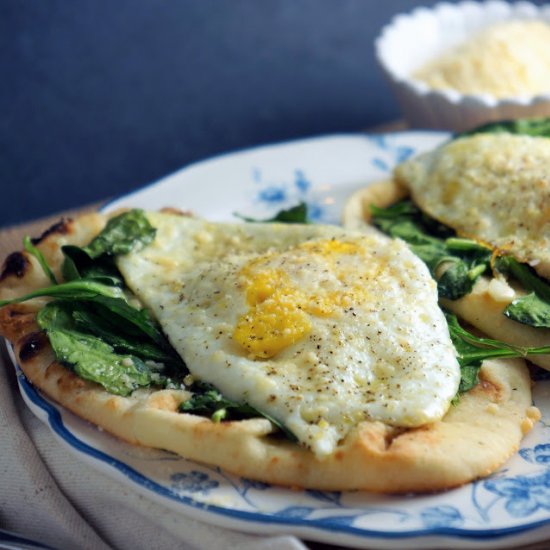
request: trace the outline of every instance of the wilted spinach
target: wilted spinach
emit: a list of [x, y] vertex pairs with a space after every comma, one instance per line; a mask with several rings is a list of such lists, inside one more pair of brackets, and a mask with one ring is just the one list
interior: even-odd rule
[[504, 274], [515, 279], [521, 283], [522, 287], [530, 293], [514, 300], [511, 304], [506, 307], [504, 314], [508, 317], [518, 322], [537, 328], [550, 328], [550, 285], [535, 272], [529, 265], [519, 262], [511, 256], [501, 256], [495, 262], [495, 269]]
[[86, 332], [79, 330], [73, 316], [74, 311], [78, 311], [78, 305], [60, 301], [55, 301], [49, 303], [38, 312], [37, 319], [39, 326], [46, 331], [53, 350], [58, 360], [68, 365], [82, 378], [100, 384], [109, 392], [117, 395], [126, 396], [139, 387], [147, 386], [158, 379], [158, 374], [138, 356], [129, 354], [121, 354], [116, 352], [113, 347], [101, 339]]
[[472, 240], [455, 237], [453, 231], [422, 213], [411, 200], [405, 200], [386, 208], [371, 206], [372, 222], [388, 235], [404, 240], [415, 254], [426, 263], [432, 275], [437, 280], [439, 296], [455, 300], [469, 293], [478, 278], [490, 268], [491, 249]]
[[149, 222], [143, 210], [133, 209], [110, 219], [103, 230], [87, 245], [83, 247], [68, 245], [61, 248], [65, 257], [62, 267], [62, 273], [66, 281], [82, 278], [98, 280], [107, 284], [123, 285], [123, 281], [114, 264], [114, 256], [128, 253], [133, 250], [151, 243], [155, 238], [156, 230]]
[[254, 223], [272, 223], [274, 222], [296, 224], [305, 224], [310, 223], [308, 217], [308, 208], [306, 202], [302, 202], [288, 209], [281, 210], [273, 217], [269, 219], [260, 220], [236, 214], [235, 215], [244, 221]]
[[452, 230], [425, 215], [409, 200], [405, 200], [386, 208], [371, 207], [373, 223], [390, 236], [404, 240], [415, 254], [426, 263], [433, 277], [437, 280], [439, 297], [455, 300], [471, 292], [474, 284], [481, 275], [494, 269], [509, 278], [516, 279], [530, 294], [518, 298], [505, 308], [504, 314], [512, 320], [534, 327], [550, 328], [550, 285], [527, 264], [519, 262], [510, 255], [497, 256], [491, 267], [492, 249], [469, 239], [455, 237]]
[[494, 122], [485, 124], [463, 133], [457, 135], [456, 137], [460, 137], [482, 133], [508, 133], [522, 135], [527, 135], [537, 137], [550, 137], [550, 117], [543, 117], [541, 118], [523, 119]]
[[291, 441], [297, 441], [297, 437], [280, 422], [269, 415], [245, 403], [240, 403], [226, 398], [212, 385], [202, 382], [195, 382], [190, 389], [196, 393], [188, 400], [183, 402], [180, 406], [179, 411], [209, 417], [215, 422], [227, 420], [238, 420], [257, 417], [263, 417], [267, 419], [275, 426]]
[[[122, 278], [113, 260], [115, 255], [126, 253], [139, 246], [144, 246], [152, 241], [156, 233], [141, 210], [131, 210], [110, 220], [103, 231], [85, 247], [67, 246], [62, 248], [65, 258], [62, 271], [68, 275], [68, 281], [37, 290], [12, 300], [0, 301], [0, 307], [40, 297], [48, 297], [56, 299], [44, 307], [37, 316], [38, 323], [46, 332], [58, 359], [73, 368], [78, 375], [101, 384], [107, 391], [120, 395], [127, 395], [136, 388], [153, 384], [171, 385], [174, 379], [181, 379], [188, 372], [182, 360], [172, 348], [158, 325], [145, 308], [137, 308], [128, 303]], [[26, 247], [39, 261], [46, 274], [54, 282], [53, 273], [38, 250], [29, 246], [30, 240], [26, 240]]]
[[502, 357], [506, 358], [520, 357], [524, 358], [533, 355], [550, 354], [550, 346], [536, 347], [526, 347], [516, 346], [492, 339], [478, 337], [465, 330], [458, 322], [457, 317], [451, 313], [446, 313], [450, 336], [457, 353], [457, 358], [461, 368], [461, 380], [459, 388], [459, 394], [471, 390], [478, 382], [478, 373], [483, 361], [487, 359]]

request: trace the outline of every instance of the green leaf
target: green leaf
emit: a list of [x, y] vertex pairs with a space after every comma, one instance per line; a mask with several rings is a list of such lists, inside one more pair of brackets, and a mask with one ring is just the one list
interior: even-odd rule
[[213, 386], [209, 384], [201, 382], [195, 382], [191, 389], [195, 392], [190, 399], [180, 404], [179, 411], [209, 417], [215, 422], [219, 422], [225, 420], [239, 420], [247, 418], [262, 417], [267, 419], [280, 430], [283, 432], [286, 437], [292, 441], [297, 441], [297, 437], [280, 422], [269, 415], [260, 411], [245, 403], [240, 403], [226, 398]]
[[455, 300], [471, 292], [474, 282], [469, 276], [469, 271], [465, 262], [458, 260], [454, 260], [448, 268], [446, 269], [437, 282], [438, 293], [440, 297], [447, 298], [451, 300]]
[[95, 259], [105, 254], [110, 255], [126, 254], [133, 250], [138, 246], [144, 246], [151, 243], [154, 239], [156, 234], [156, 230], [149, 222], [143, 210], [138, 209], [134, 209], [110, 219], [103, 230], [86, 246], [82, 248], [90, 258]]
[[527, 347], [515, 346], [495, 339], [477, 337], [461, 327], [455, 315], [451, 313], [445, 312], [452, 342], [457, 352], [457, 358], [461, 368], [461, 380], [459, 392], [468, 391], [462, 388], [471, 388], [477, 378], [477, 372], [485, 359], [502, 357], [507, 358], [520, 357], [524, 358], [534, 355], [550, 354], [550, 346], [536, 347]]
[[[65, 258], [63, 274], [67, 282], [40, 289], [15, 299], [0, 302], [0, 307], [39, 297], [56, 298], [38, 313], [38, 323], [47, 333], [54, 352], [59, 360], [71, 366], [78, 375], [85, 379], [99, 383], [109, 392], [126, 396], [138, 387], [154, 384], [175, 385], [187, 373], [187, 369], [147, 310], [135, 308], [128, 303], [123, 288], [124, 282], [111, 256], [149, 243], [154, 237], [155, 232], [141, 211], [135, 210], [112, 219], [101, 234], [85, 247], [68, 246], [63, 248]], [[25, 247], [40, 260], [39, 251], [33, 248], [30, 240], [26, 238]]]
[[109, 392], [117, 395], [126, 396], [139, 387], [149, 386], [155, 378], [154, 373], [141, 359], [132, 355], [122, 355], [115, 353], [112, 347], [98, 338], [78, 331], [73, 328], [74, 324], [69, 311], [58, 303], [53, 302], [45, 307], [38, 313], [37, 320], [40, 327], [46, 331], [53, 350], [58, 360], [71, 366], [77, 375], [82, 378], [100, 384]]
[[65, 300], [76, 301], [88, 301], [93, 302], [99, 307], [107, 310], [107, 315], [116, 316], [115, 324], [128, 323], [134, 328], [136, 334], [143, 333], [160, 346], [166, 348], [168, 345], [165, 337], [146, 309], [137, 309], [127, 303], [124, 293], [120, 288], [106, 285], [91, 280], [79, 279], [57, 285], [36, 290], [26, 295], [10, 300], [0, 301], [0, 307], [29, 300], [38, 297], [50, 297]]
[[98, 338], [74, 331], [64, 330], [49, 330], [48, 335], [49, 339], [56, 356], [60, 361], [70, 364], [77, 375], [84, 379], [95, 382], [101, 385], [109, 392], [117, 395], [126, 396], [130, 394], [139, 387], [148, 386], [152, 383], [151, 372], [139, 357], [128, 355], [121, 355], [114, 353], [113, 348]]
[[93, 260], [82, 248], [71, 245], [62, 246], [62, 251], [64, 255], [64, 261], [62, 265], [62, 274], [65, 280], [68, 281], [79, 279], [90, 279], [103, 284], [124, 287], [124, 282], [111, 256], [103, 256]]
[[476, 266], [476, 260], [470, 260], [469, 264], [466, 261], [455, 258], [448, 258], [443, 261], [450, 261], [451, 265], [443, 272], [438, 281], [438, 292], [439, 296], [453, 300], [455, 300], [471, 292], [475, 283], [481, 274], [485, 272], [489, 264], [489, 257], [486, 262]]
[[533, 348], [517, 346], [497, 340], [484, 337], [478, 337], [464, 329], [459, 323], [455, 314], [445, 312], [451, 338], [458, 354], [460, 364], [474, 364], [487, 358], [494, 357], [525, 357], [531, 354], [549, 353], [550, 346], [539, 348]]
[[522, 287], [531, 293], [515, 300], [505, 308], [504, 313], [508, 318], [526, 325], [538, 328], [550, 328], [550, 285], [543, 279], [527, 264], [518, 262], [516, 259], [510, 256], [501, 256], [495, 260], [495, 269], [502, 273], [515, 279], [521, 283]]
[[74, 328], [74, 321], [72, 315], [72, 311], [69, 304], [61, 301], [54, 301], [49, 303], [38, 312], [37, 316], [37, 320], [40, 327], [45, 330], [66, 330]]
[[[460, 298], [470, 292], [480, 275], [490, 267], [491, 249], [472, 240], [454, 237], [450, 229], [424, 215], [411, 201], [405, 200], [385, 208], [371, 207], [373, 223], [384, 232], [394, 238], [399, 238], [405, 241], [413, 253], [426, 263], [434, 279], [438, 280], [438, 291], [440, 296], [453, 300]], [[444, 264], [445, 269], [438, 269]]]
[[393, 221], [402, 219], [404, 217], [419, 216], [420, 211], [412, 201], [404, 200], [384, 208], [378, 207], [374, 205], [370, 205], [371, 214], [379, 220], [386, 220]]
[[106, 285], [89, 280], [79, 279], [57, 285], [36, 290], [26, 295], [10, 300], [0, 301], [0, 307], [29, 300], [38, 297], [51, 297], [60, 300], [93, 302], [97, 312], [105, 317], [110, 317], [115, 326], [124, 326], [126, 332], [133, 330], [133, 334], [142, 337], [146, 336], [163, 349], [171, 349], [163, 333], [146, 309], [137, 309], [127, 303], [124, 293], [120, 288]]
[[182, 403], [179, 409], [183, 412], [191, 412], [194, 414], [205, 416], [211, 416], [220, 410], [224, 411], [223, 420], [229, 420], [232, 418], [247, 418], [259, 416], [259, 413], [253, 408], [246, 404], [239, 403], [225, 398], [217, 389], [211, 389], [201, 393], [195, 393], [189, 400]]
[[521, 263], [511, 256], [506, 255], [498, 257], [495, 262], [495, 269], [504, 274], [512, 277], [521, 283], [522, 287], [526, 290], [535, 292], [540, 298], [546, 301], [550, 301], [550, 285], [536, 273], [534, 269], [527, 264]]
[[274, 222], [296, 224], [305, 224], [309, 223], [308, 216], [308, 210], [306, 202], [300, 202], [299, 204], [288, 209], [279, 211], [275, 216], [269, 219], [261, 220], [243, 216], [237, 213], [235, 215], [246, 222], [257, 223], [272, 223]]
[[87, 264], [92, 261], [87, 254], [79, 247], [70, 245], [66, 245], [61, 248], [64, 258], [61, 268], [61, 272], [64, 279], [66, 282], [77, 280], [82, 278], [81, 271], [78, 267], [79, 263], [75, 257], [81, 256], [79, 257]]
[[469, 239], [454, 237], [448, 237], [445, 241], [445, 245], [448, 250], [458, 252], [467, 253], [471, 256], [485, 260], [488, 254], [492, 255], [492, 249], [475, 241]]
[[550, 117], [541, 118], [523, 119], [495, 122], [482, 125], [469, 131], [457, 135], [457, 137], [472, 135], [480, 133], [508, 133], [522, 135], [528, 135], [536, 137], [550, 137]]
[[42, 269], [53, 285], [57, 284], [57, 280], [54, 274], [40, 250], [36, 248], [32, 242], [31, 238], [29, 236], [25, 236], [23, 242], [25, 250], [35, 257], [38, 261]]
[[479, 365], [475, 364], [466, 365], [461, 367], [461, 378], [458, 393], [460, 394], [465, 393], [469, 391], [475, 387], [479, 382], [479, 372], [481, 365], [480, 361]]
[[181, 373], [185, 371], [184, 365], [176, 354], [172, 354], [155, 344], [145, 341], [140, 335], [128, 334], [124, 323], [118, 323], [116, 318], [110, 319], [95, 310], [94, 304], [88, 304], [80, 302], [71, 302], [72, 316], [75, 323], [75, 328], [81, 332], [87, 332], [99, 338], [113, 347], [117, 353], [126, 353], [137, 356], [145, 360], [150, 360], [167, 364], [179, 363], [181, 367]]
[[550, 304], [542, 299], [533, 292], [515, 300], [504, 309], [504, 314], [511, 319], [521, 323], [527, 325], [537, 328], [550, 328]]
[[151, 226], [144, 212], [138, 209], [133, 209], [109, 220], [104, 229], [87, 245], [83, 247], [68, 245], [61, 248], [65, 257], [62, 267], [62, 274], [67, 281], [83, 278], [93, 278], [104, 283], [122, 285], [122, 280], [113, 261], [113, 256], [128, 253], [138, 247], [145, 246], [154, 240], [157, 230]]
[[13, 299], [0, 301], [0, 307], [22, 302], [39, 297], [50, 297], [71, 300], [91, 300], [95, 299], [118, 300], [124, 302], [122, 291], [118, 288], [101, 284], [94, 281], [81, 280], [78, 280], [39, 289], [20, 297]]
[[151, 316], [147, 309], [137, 309], [130, 305], [123, 299], [112, 298], [108, 296], [97, 296], [94, 300], [94, 304], [99, 308], [104, 309], [103, 315], [116, 316], [115, 323], [118, 324], [127, 323], [126, 330], [129, 331], [132, 327], [136, 335], [142, 334], [147, 336], [158, 345], [165, 349], [169, 346], [166, 338], [155, 321]]

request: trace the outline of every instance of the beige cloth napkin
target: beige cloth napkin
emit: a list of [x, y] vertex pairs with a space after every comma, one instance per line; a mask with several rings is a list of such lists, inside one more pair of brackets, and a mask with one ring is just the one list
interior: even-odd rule
[[[2, 342], [0, 346], [0, 528], [20, 533], [60, 550], [95, 550], [120, 549], [191, 550], [195, 549], [220, 550], [235, 548], [241, 550], [306, 550], [306, 546], [294, 536], [273, 536], [245, 534], [192, 520], [153, 501], [122, 484], [97, 472], [67, 451], [54, 437], [49, 428], [30, 412], [20, 395], [13, 367]], [[21, 248], [23, 235], [36, 236], [61, 217], [56, 216], [29, 224], [0, 231], [0, 265], [9, 252]]]

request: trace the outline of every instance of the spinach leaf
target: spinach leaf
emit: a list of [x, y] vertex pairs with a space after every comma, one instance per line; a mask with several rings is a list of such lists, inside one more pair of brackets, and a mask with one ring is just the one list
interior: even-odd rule
[[178, 355], [151, 342], [144, 341], [142, 335], [128, 330], [124, 323], [119, 323], [116, 318], [106, 315], [93, 303], [77, 302], [71, 302], [71, 314], [75, 323], [75, 328], [82, 332], [86, 332], [98, 337], [103, 341], [109, 344], [119, 353], [127, 353], [138, 356], [143, 359], [180, 367], [180, 372], [186, 371]]
[[471, 292], [473, 285], [473, 279], [468, 276], [468, 268], [464, 262], [457, 260], [448, 260], [450, 264], [438, 280], [438, 294], [452, 300], [457, 299]]
[[472, 135], [480, 133], [506, 133], [544, 137], [550, 137], [550, 118], [547, 117], [543, 118], [539, 118], [512, 120], [489, 123], [460, 134], [457, 137]]
[[164, 335], [146, 309], [137, 309], [127, 303], [124, 293], [120, 288], [102, 284], [93, 280], [80, 279], [36, 290], [26, 295], [10, 300], [0, 301], [0, 307], [29, 300], [38, 297], [50, 297], [72, 301], [92, 301], [96, 306], [104, 311], [104, 315], [114, 316], [114, 323], [121, 326], [125, 323], [134, 329], [135, 333], [145, 335], [162, 348], [167, 349], [169, 345]]
[[495, 269], [504, 274], [510, 276], [519, 281], [524, 289], [535, 292], [541, 299], [550, 302], [550, 285], [535, 272], [535, 270], [525, 263], [521, 263], [510, 255], [499, 256], [495, 261]]
[[446, 312], [447, 321], [452, 342], [457, 352], [457, 358], [461, 368], [461, 380], [459, 388], [459, 394], [468, 391], [478, 383], [478, 374], [483, 360], [492, 358], [505, 357], [521, 357], [525, 358], [532, 355], [550, 354], [550, 346], [538, 347], [526, 347], [516, 346], [492, 339], [478, 337], [465, 330], [458, 322], [457, 318], [454, 314]]
[[297, 441], [296, 436], [281, 423], [269, 415], [266, 414], [245, 403], [240, 403], [226, 398], [213, 386], [209, 384], [201, 382], [195, 382], [191, 388], [195, 393], [191, 398], [180, 405], [179, 410], [183, 412], [210, 417], [212, 421], [217, 422], [228, 420], [238, 420], [246, 418], [263, 417], [267, 419], [280, 430], [290, 441]]
[[96, 259], [92, 259], [82, 248], [71, 245], [62, 246], [62, 251], [64, 255], [64, 261], [62, 265], [62, 272], [63, 278], [67, 281], [79, 279], [92, 279], [101, 283], [120, 287], [124, 286], [124, 282], [111, 256], [106, 256]]
[[87, 245], [83, 249], [91, 259], [95, 259], [105, 254], [110, 255], [118, 255], [128, 253], [139, 245], [143, 246], [151, 243], [154, 239], [156, 234], [156, 230], [149, 222], [143, 210], [137, 209], [133, 209], [110, 219], [103, 230]]
[[[10, 300], [0, 301], [0, 307], [21, 302], [38, 297], [50, 297], [71, 303], [80, 302], [85, 302], [93, 305], [95, 313], [105, 320], [109, 319], [109, 323], [113, 328], [113, 339], [119, 333], [123, 332], [131, 335], [142, 342], [138, 346], [142, 345], [144, 339], [150, 339], [159, 349], [156, 354], [170, 355], [172, 359], [171, 363], [177, 362], [176, 355], [161, 330], [146, 309], [137, 309], [127, 303], [124, 293], [120, 288], [101, 284], [92, 280], [81, 279], [36, 290], [26, 295]], [[94, 331], [94, 325], [90, 325], [90, 330]], [[96, 331], [102, 331], [96, 324]]]
[[84, 280], [77, 280], [56, 285], [38, 289], [20, 297], [13, 299], [0, 301], [0, 307], [22, 302], [39, 297], [51, 297], [72, 300], [99, 300], [103, 298], [107, 300], [119, 300], [125, 303], [123, 291], [116, 287], [108, 286], [94, 281]]
[[308, 219], [308, 210], [306, 202], [301, 202], [297, 205], [285, 210], [281, 210], [272, 218], [264, 220], [260, 220], [248, 217], [235, 213], [235, 215], [244, 221], [255, 223], [268, 223], [277, 222], [281, 223], [302, 224], [310, 223]]
[[[469, 293], [480, 275], [491, 269], [492, 250], [488, 247], [469, 239], [446, 236], [446, 230], [444, 226], [422, 214], [411, 201], [403, 201], [386, 208], [371, 207], [373, 223], [390, 236], [404, 240], [415, 254], [426, 263], [433, 277], [437, 280], [439, 296], [453, 300], [457, 299]], [[517, 299], [504, 310], [504, 314], [511, 319], [530, 326], [550, 328], [550, 284], [537, 275], [531, 267], [510, 256], [499, 256], [494, 263], [494, 269], [519, 281], [525, 289], [534, 293]]]
[[126, 254], [140, 246], [144, 246], [151, 243], [155, 238], [156, 230], [149, 222], [143, 210], [133, 209], [110, 219], [103, 230], [87, 245], [83, 247], [69, 245], [62, 247], [65, 258], [62, 268], [62, 274], [66, 280], [73, 280], [77, 278], [98, 278], [104, 280], [115, 279], [115, 284], [121, 284], [121, 279], [111, 257], [122, 254]]
[[99, 296], [94, 299], [94, 303], [102, 314], [113, 318], [113, 322], [120, 325], [126, 323], [126, 331], [133, 331], [137, 335], [145, 335], [162, 348], [167, 349], [169, 345], [162, 331], [152, 317], [147, 309], [137, 309], [130, 305], [123, 299], [112, 298], [108, 296]]
[[492, 253], [491, 249], [472, 240], [454, 237], [450, 229], [425, 215], [409, 200], [405, 200], [386, 208], [371, 207], [373, 223], [385, 233], [394, 238], [400, 238], [406, 242], [413, 253], [426, 263], [432, 275], [438, 281], [438, 292], [441, 297], [455, 300], [469, 293], [477, 280], [489, 268]]
[[523, 288], [532, 292], [515, 300], [505, 308], [504, 314], [511, 319], [524, 324], [537, 328], [550, 328], [550, 285], [540, 277], [536, 273], [528, 264], [518, 262], [515, 258], [508, 256], [500, 256], [495, 262], [495, 269], [504, 274], [512, 277], [520, 282]]
[[383, 224], [383, 220], [386, 220], [390, 228], [395, 222], [408, 221], [413, 221], [418, 232], [425, 234], [423, 238], [428, 237], [443, 239], [454, 236], [454, 231], [438, 221], [426, 215], [410, 200], [403, 200], [382, 209], [371, 204], [371, 212], [380, 224], [382, 231], [387, 232]]
[[479, 365], [475, 364], [467, 364], [460, 367], [461, 377], [459, 385], [458, 394], [459, 395], [467, 392], [474, 388], [479, 382], [479, 371], [481, 366], [481, 362]]
[[[129, 395], [135, 388], [155, 384], [176, 387], [188, 370], [147, 310], [134, 308], [127, 301], [122, 277], [116, 267], [112, 255], [126, 252], [138, 245], [143, 246], [153, 239], [155, 232], [141, 211], [131, 211], [112, 219], [101, 234], [88, 245], [82, 248], [71, 246], [65, 247], [64, 275], [69, 281], [57, 285], [52, 273], [54, 285], [34, 291], [18, 298], [0, 302], [0, 307], [39, 297], [56, 298], [38, 313], [38, 324], [46, 331], [54, 352], [59, 360], [71, 366], [78, 375], [101, 384], [107, 391], [120, 395]], [[41, 254], [38, 258], [47, 274], [52, 272]], [[26, 240], [26, 248], [35, 255], [40, 252], [29, 247], [30, 240]]]
[[81, 378], [101, 384], [108, 392], [126, 397], [139, 387], [148, 386], [158, 378], [157, 374], [139, 358], [133, 355], [122, 355], [115, 353], [112, 347], [99, 338], [76, 330], [71, 314], [61, 302], [51, 302], [38, 312], [37, 320], [40, 327], [46, 331], [55, 354], [58, 360], [69, 365]]
[[539, 297], [536, 293], [532, 293], [515, 300], [504, 309], [504, 314], [511, 319], [524, 324], [537, 328], [550, 328], [550, 304]]
[[477, 265], [474, 260], [469, 265], [465, 261], [453, 258], [448, 258], [444, 260], [450, 263], [438, 280], [438, 292], [440, 296], [453, 300], [457, 299], [471, 292], [474, 285], [479, 276], [484, 273], [487, 268], [487, 262]]
[[260, 416], [259, 414], [253, 407], [230, 400], [226, 398], [216, 389], [210, 389], [202, 393], [195, 393], [192, 398], [184, 402], [180, 406], [180, 411], [187, 412], [203, 416], [209, 416], [216, 422], [238, 418], [248, 418]]
[[25, 236], [23, 242], [25, 250], [34, 256], [38, 261], [42, 269], [53, 285], [57, 284], [57, 280], [52, 270], [48, 264], [40, 250], [37, 249], [32, 242], [31, 238], [29, 236]]

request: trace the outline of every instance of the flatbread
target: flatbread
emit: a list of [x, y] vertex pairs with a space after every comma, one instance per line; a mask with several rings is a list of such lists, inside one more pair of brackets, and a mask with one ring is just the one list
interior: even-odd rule
[[[443, 420], [415, 429], [398, 429], [379, 422], [363, 422], [353, 429], [333, 454], [320, 461], [308, 450], [283, 438], [266, 418], [216, 423], [207, 418], [178, 412], [178, 405], [190, 395], [186, 390], [141, 389], [126, 397], [112, 395], [96, 384], [80, 379], [68, 368], [56, 360], [45, 335], [36, 324], [36, 313], [46, 301], [36, 300], [0, 309], [0, 331], [12, 344], [21, 368], [30, 381], [45, 394], [74, 413], [129, 443], [173, 451], [185, 457], [221, 467], [237, 475], [274, 484], [325, 490], [361, 489], [387, 493], [425, 492], [448, 489], [489, 474], [502, 465], [518, 448], [522, 438], [541, 415], [531, 404], [531, 384], [528, 371], [523, 360], [487, 361], [481, 371], [481, 383], [452, 406]], [[94, 214], [58, 224], [40, 240], [37, 246], [58, 274], [61, 261], [60, 245], [71, 243], [83, 246], [101, 229], [107, 220], [104, 215]], [[0, 299], [12, 298], [49, 284], [37, 261], [27, 253], [16, 252], [7, 259], [0, 280]]]

